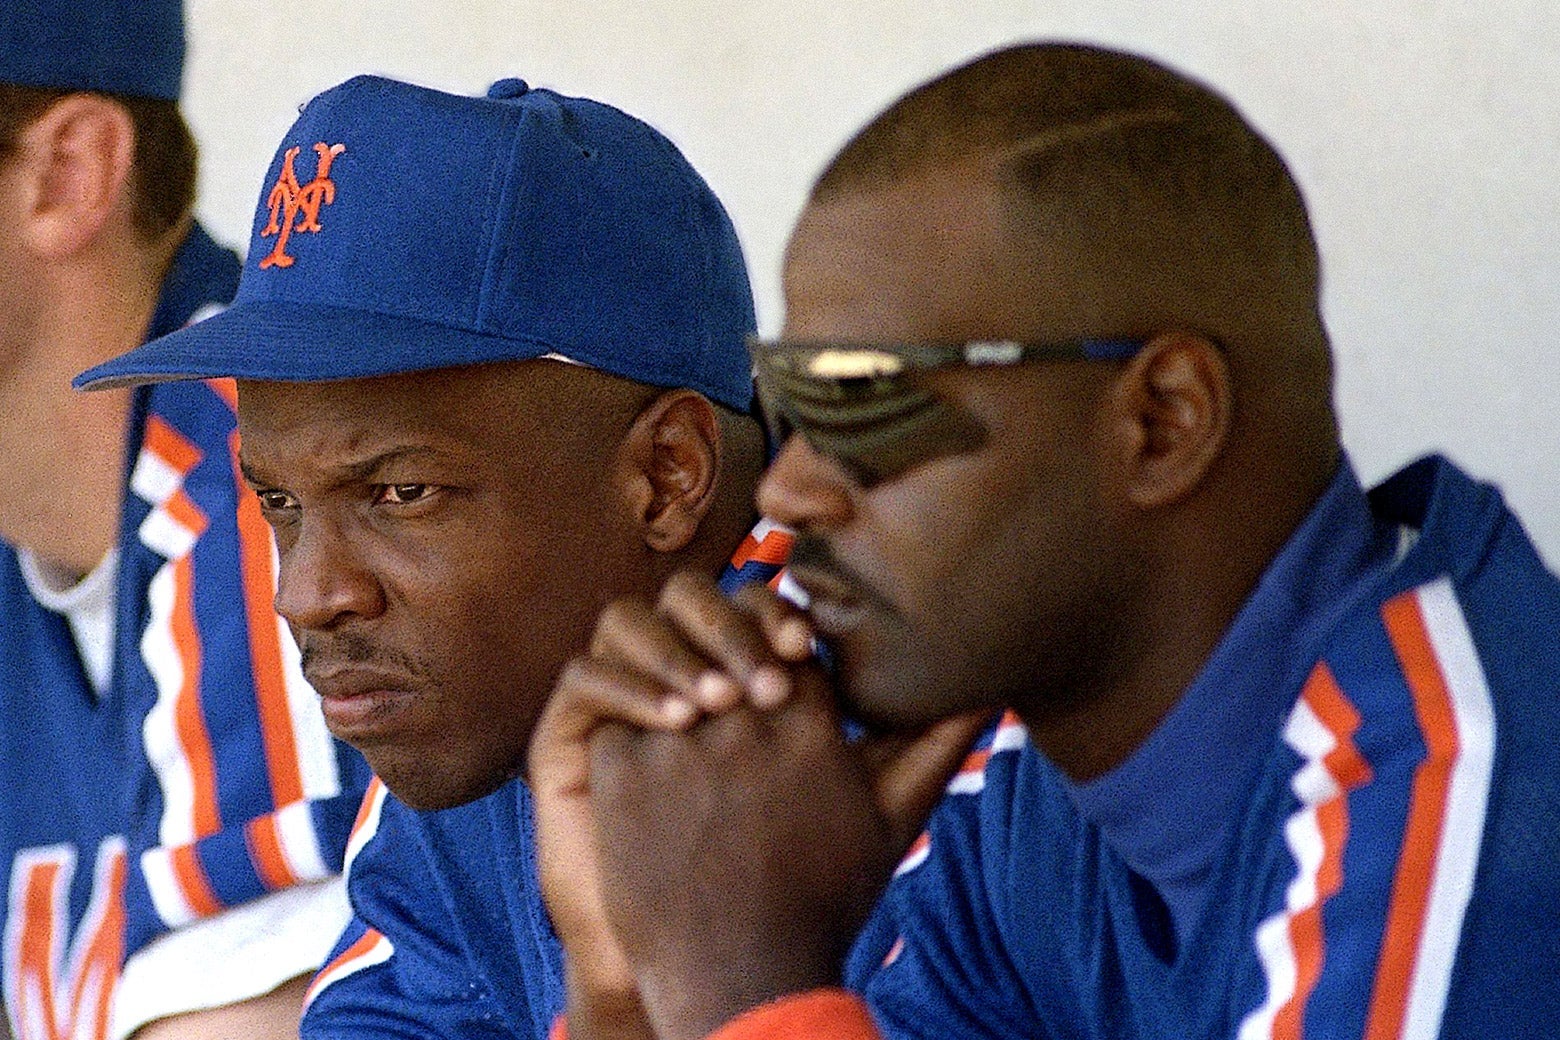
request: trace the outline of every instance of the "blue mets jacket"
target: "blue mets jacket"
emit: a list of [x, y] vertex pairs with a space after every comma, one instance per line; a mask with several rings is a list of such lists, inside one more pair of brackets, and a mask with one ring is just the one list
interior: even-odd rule
[[884, 1036], [984, 1038], [1419, 1038], [1560, 1036], [1560, 586], [1497, 493], [1437, 457], [1416, 462], [1365, 497], [1347, 466], [1268, 570], [1191, 689], [1141, 749], [1111, 775], [1073, 785], [1031, 746], [1018, 720], [1008, 717], [958, 777], [887, 893], [878, 925], [900, 933], [884, 965], [856, 965], [852, 977]]

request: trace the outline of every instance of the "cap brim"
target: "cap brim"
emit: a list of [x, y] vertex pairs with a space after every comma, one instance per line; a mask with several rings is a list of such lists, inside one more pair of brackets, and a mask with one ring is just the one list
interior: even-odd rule
[[462, 330], [445, 325], [360, 310], [271, 300], [236, 304], [214, 316], [146, 344], [78, 375], [72, 382], [77, 389], [92, 390], [185, 379], [226, 378], [290, 382], [309, 382], [363, 378], [481, 363], [528, 360], [553, 352], [555, 348], [541, 339], [505, 337]]

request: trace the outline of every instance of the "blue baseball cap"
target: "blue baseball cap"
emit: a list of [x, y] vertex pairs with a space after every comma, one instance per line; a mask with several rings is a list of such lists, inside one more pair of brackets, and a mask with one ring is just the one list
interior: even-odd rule
[[464, 97], [364, 75], [322, 93], [307, 105], [279, 147], [259, 198], [248, 256], [234, 304], [218, 315], [137, 348], [76, 377], [76, 387], [98, 388], [182, 378], [228, 377], [273, 381], [337, 380], [556, 355], [643, 383], [694, 389], [736, 410], [747, 410], [753, 393], [745, 339], [755, 326], [750, 286], [734, 229], [720, 202], [670, 141], [646, 124], [610, 106], [502, 79], [482, 98]]
[[0, 82], [34, 87], [91, 91], [174, 100], [179, 97], [185, 51], [183, 0], [4, 0], [0, 5]]

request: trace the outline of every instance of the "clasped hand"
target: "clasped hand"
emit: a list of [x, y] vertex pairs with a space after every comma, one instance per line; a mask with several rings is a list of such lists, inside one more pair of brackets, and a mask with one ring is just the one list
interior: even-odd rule
[[727, 600], [707, 578], [682, 574], [669, 581], [656, 605], [620, 600], [603, 612], [587, 653], [566, 666], [533, 738], [528, 778], [536, 802], [538, 853], [543, 893], [568, 957], [570, 1035], [573, 1039], [656, 1036], [666, 1040], [694, 1040], [750, 1007], [784, 994], [837, 983], [844, 956], [886, 881], [984, 721], [980, 716], [959, 716], [916, 734], [845, 740], [830, 679], [814, 658], [806, 615], [757, 584]]

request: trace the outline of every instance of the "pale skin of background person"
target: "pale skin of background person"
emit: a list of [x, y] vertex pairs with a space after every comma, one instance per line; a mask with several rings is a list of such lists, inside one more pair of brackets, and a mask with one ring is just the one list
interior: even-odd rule
[[[0, 167], [0, 326], [0, 453], [8, 474], [8, 492], [0, 498], [0, 535], [69, 573], [80, 575], [91, 571], [114, 545], [130, 390], [83, 394], [70, 388], [75, 373], [139, 345], [150, 320], [164, 272], [189, 226], [188, 218], [154, 241], [133, 226], [131, 182], [136, 141], [132, 120], [122, 105], [99, 94], [72, 94], [55, 103], [21, 132], [20, 150]], [[215, 1036], [294, 1037], [307, 976], [297, 977], [265, 995], [238, 1004], [156, 1020], [134, 1034], [142, 1040], [174, 1040]]]

